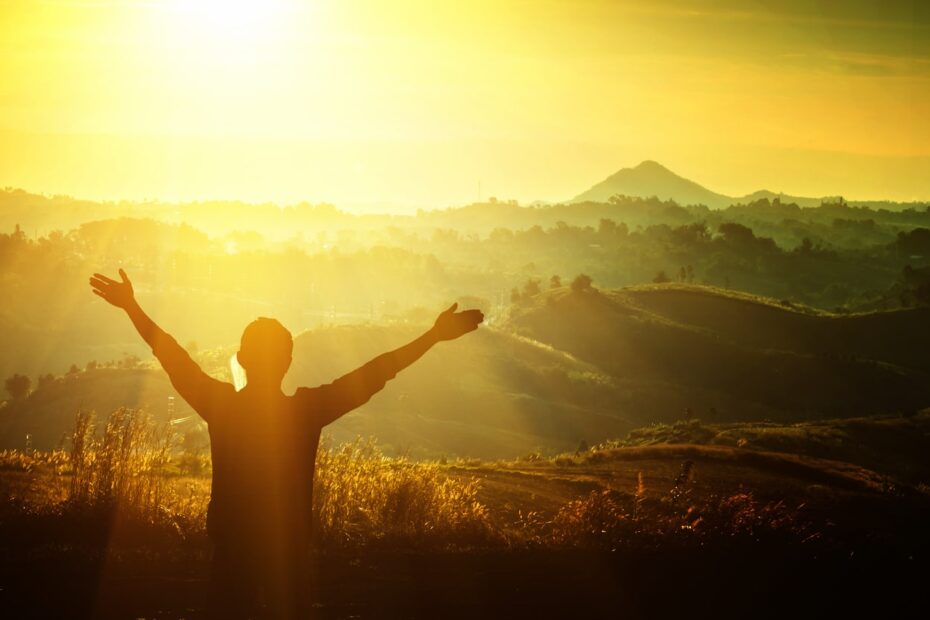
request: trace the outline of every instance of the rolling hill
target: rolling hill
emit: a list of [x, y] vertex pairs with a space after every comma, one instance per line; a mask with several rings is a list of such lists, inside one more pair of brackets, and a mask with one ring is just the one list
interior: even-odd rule
[[[415, 457], [466, 456], [493, 458], [523, 454], [536, 449], [574, 450], [583, 439], [589, 442], [624, 434], [642, 421], [629, 419], [614, 405], [622, 398], [619, 386], [596, 368], [560, 352], [505, 332], [486, 329], [455, 343], [438, 346], [421, 361], [401, 374], [369, 402], [326, 429], [334, 441], [350, 441], [359, 436], [374, 436], [388, 453], [404, 453]], [[174, 394], [165, 374], [151, 362], [144, 368], [101, 368], [64, 376], [0, 410], [0, 448], [24, 447], [27, 433], [34, 448], [53, 449], [72, 428], [76, 410], [94, 410], [103, 416], [121, 406], [146, 408], [157, 420], [182, 419], [176, 428], [189, 431], [198, 423], [191, 410], [177, 397], [170, 412], [167, 398]], [[285, 393], [299, 386], [327, 383], [380, 353], [404, 344], [423, 331], [418, 327], [358, 325], [323, 328], [299, 335], [295, 340], [294, 364], [285, 382]], [[201, 354], [199, 362], [211, 374], [228, 381], [229, 373], [225, 363], [235, 349], [231, 348]]]
[[[765, 299], [704, 287], [665, 285], [576, 293], [564, 288], [547, 291], [513, 307], [508, 321], [499, 328], [486, 328], [458, 342], [440, 345], [365, 405], [326, 429], [335, 442], [374, 435], [389, 454], [408, 454], [414, 457], [466, 456], [485, 458], [509, 458], [539, 450], [551, 453], [575, 450], [583, 440], [590, 445], [625, 435], [634, 428], [693, 416], [713, 423], [773, 421], [785, 423], [831, 418], [914, 412], [930, 405], [930, 362], [922, 353], [930, 347], [930, 309], [841, 316], [781, 305]], [[100, 368], [63, 376], [0, 410], [0, 447], [23, 447], [27, 433], [36, 448], [53, 448], [69, 431], [79, 407], [105, 414], [120, 406], [145, 407], [158, 419], [184, 419], [176, 428], [190, 431], [198, 420], [179, 398], [169, 412], [168, 397], [174, 393], [163, 372], [150, 361], [139, 368]], [[423, 327], [393, 324], [325, 327], [300, 334], [295, 341], [294, 362], [284, 390], [328, 382], [378, 354], [411, 340]], [[201, 364], [214, 376], [228, 378], [227, 362], [233, 347], [200, 353]]]
[[880, 416], [812, 421], [793, 424], [753, 423], [704, 424], [698, 420], [687, 422], [680, 421], [670, 425], [656, 425], [634, 430], [623, 440], [611, 442], [599, 448], [603, 452], [622, 453], [626, 448], [682, 444], [723, 446], [751, 451], [764, 451], [805, 456], [852, 464], [913, 485], [924, 483], [930, 478], [930, 464], [924, 456], [930, 446], [930, 408], [910, 416]]
[[927, 309], [845, 316], [838, 316], [784, 307], [769, 301], [708, 288], [669, 285], [577, 293], [562, 289], [544, 293], [514, 312], [508, 325], [514, 332], [545, 343], [597, 366], [633, 391], [644, 386], [665, 385], [668, 391], [665, 400], [655, 399], [639, 412], [640, 418], [666, 422], [680, 417], [687, 407], [696, 417], [724, 420], [773, 420], [786, 421], [914, 411], [930, 404], [930, 363], [918, 353], [926, 349], [930, 336], [922, 327], [930, 317]]

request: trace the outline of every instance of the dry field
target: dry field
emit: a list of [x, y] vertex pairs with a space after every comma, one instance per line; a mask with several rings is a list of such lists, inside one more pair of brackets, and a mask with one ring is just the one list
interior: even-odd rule
[[[929, 500], [925, 488], [908, 486], [856, 465], [807, 456], [725, 446], [664, 444], [641, 447], [604, 446], [551, 459], [532, 454], [515, 461], [424, 463], [384, 457], [371, 442], [360, 442], [321, 449], [316, 486], [316, 595], [319, 617], [558, 616], [589, 613], [596, 617], [621, 612], [634, 617], [668, 612], [718, 609], [723, 598], [732, 611], [767, 599], [767, 610], [781, 609], [789, 600], [811, 611], [836, 608], [836, 591], [859, 592], [869, 583], [870, 601], [898, 607], [914, 596], [927, 563]], [[92, 418], [79, 416], [68, 452], [7, 452], [0, 454], [0, 605], [5, 617], [202, 617], [209, 553], [204, 517], [209, 491], [209, 462], [202, 455], [180, 452], [169, 430], [152, 424], [140, 413], [120, 409], [95, 430]]]

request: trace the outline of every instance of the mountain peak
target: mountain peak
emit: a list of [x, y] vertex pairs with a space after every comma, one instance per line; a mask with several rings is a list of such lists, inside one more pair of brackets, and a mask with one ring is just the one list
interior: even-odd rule
[[694, 205], [704, 205], [711, 208], [724, 208], [736, 204], [746, 204], [764, 199], [773, 201], [777, 198], [783, 204], [793, 203], [802, 207], [816, 207], [825, 199], [789, 195], [784, 193], [761, 190], [739, 197], [729, 196], [712, 191], [692, 181], [681, 176], [654, 160], [643, 160], [633, 168], [622, 168], [568, 202], [574, 203], [583, 202], [608, 202], [611, 197], [619, 195], [630, 197], [647, 198], [655, 197], [664, 200], [672, 200], [681, 206]]
[[655, 170], [660, 171], [671, 172], [669, 169], [662, 165], [658, 162], [653, 160], [644, 160], [633, 168], [633, 170]]
[[656, 197], [663, 200], [673, 200], [683, 205], [700, 204], [715, 208], [725, 207], [732, 202], [731, 198], [714, 192], [694, 182], [680, 176], [654, 160], [645, 160], [632, 168], [622, 168], [603, 181], [595, 185], [585, 192], [574, 198], [571, 202], [607, 202], [612, 196], [621, 195], [636, 197]]

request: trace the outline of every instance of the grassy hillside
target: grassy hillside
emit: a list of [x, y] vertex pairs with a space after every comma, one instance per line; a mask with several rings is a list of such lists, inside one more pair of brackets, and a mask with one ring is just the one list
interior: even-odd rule
[[706, 424], [696, 420], [671, 424], [659, 424], [631, 431], [625, 439], [604, 444], [600, 451], [624, 448], [672, 444], [691, 444], [734, 447], [750, 450], [802, 455], [857, 465], [911, 484], [930, 484], [930, 464], [925, 457], [930, 447], [930, 409], [913, 416], [901, 416], [821, 420], [792, 424], [756, 423]]
[[[580, 441], [636, 426], [636, 420], [615, 406], [623, 391], [611, 378], [589, 364], [511, 334], [489, 329], [482, 329], [462, 340], [438, 345], [419, 362], [402, 373], [366, 405], [329, 428], [335, 439], [350, 439], [357, 435], [373, 435], [399, 452], [422, 456], [465, 455], [492, 458], [515, 455], [537, 448], [575, 448]], [[287, 383], [312, 385], [330, 381], [381, 352], [395, 348], [420, 334], [423, 328], [411, 327], [346, 326], [308, 332], [295, 341], [295, 361]]]
[[846, 356], [885, 362], [930, 373], [930, 358], [924, 353], [930, 346], [930, 308], [915, 308], [895, 311], [852, 314], [832, 314], [798, 305], [781, 303], [774, 300], [715, 288], [669, 284], [633, 287], [616, 292], [617, 299], [670, 320], [707, 330], [740, 346], [819, 355]]
[[638, 386], [663, 382], [672, 390], [676, 409], [663, 408], [659, 402], [639, 416], [661, 421], [680, 419], [685, 408], [710, 421], [735, 420], [793, 420], [913, 411], [930, 404], [930, 368], [920, 352], [926, 350], [928, 309], [849, 316], [836, 316], [783, 305], [768, 300], [711, 289], [671, 285], [600, 291], [573, 292], [565, 288], [546, 292], [514, 308], [507, 328], [577, 356], [616, 377], [623, 385]]
[[[24, 400], [6, 403], [0, 410], [0, 448], [23, 448], [29, 435], [29, 444], [36, 449], [45, 450], [68, 444], [66, 439], [73, 427], [76, 411], [95, 411], [102, 417], [121, 407], [144, 408], [159, 420], [167, 420], [169, 416], [169, 397], [176, 395], [165, 374], [150, 368], [98, 368], [64, 376], [43, 384]], [[179, 398], [175, 398], [175, 419], [192, 413]]]
[[[438, 346], [416, 365], [408, 369], [364, 406], [327, 428], [329, 435], [337, 441], [353, 440], [356, 436], [374, 436], [388, 452], [431, 457], [465, 455], [486, 458], [511, 457], [541, 448], [551, 451], [574, 449], [582, 440], [594, 442], [621, 435], [645, 421], [628, 417], [616, 406], [624, 397], [623, 388], [595, 367], [557, 351], [505, 332], [483, 329], [463, 340]], [[152, 364], [139, 369], [107, 368], [84, 371], [48, 382], [24, 400], [7, 404], [0, 412], [0, 446], [22, 447], [29, 433], [36, 448], [54, 448], [71, 427], [77, 409], [95, 410], [102, 415], [122, 406], [147, 408], [157, 419], [164, 420], [169, 416], [168, 397], [174, 393], [164, 373]], [[301, 385], [317, 385], [329, 382], [383, 352], [408, 342], [424, 330], [420, 327], [363, 325], [321, 328], [296, 337], [293, 366], [285, 382], [285, 393]], [[228, 381], [227, 361], [235, 349], [231, 347], [198, 355], [206, 371]], [[190, 416], [193, 412], [178, 397], [174, 404], [174, 419]], [[186, 430], [193, 420], [179, 427]]]
[[[591, 445], [624, 435], [634, 428], [694, 416], [708, 423], [763, 421], [787, 422], [916, 411], [930, 404], [930, 368], [924, 355], [930, 336], [923, 327], [930, 309], [846, 316], [833, 315], [715, 289], [671, 285], [576, 293], [558, 288], [515, 306], [504, 329], [484, 328], [465, 339], [437, 347], [364, 406], [328, 428], [328, 434], [338, 441], [374, 435], [389, 453], [420, 457], [463, 456], [506, 459], [533, 451], [553, 453], [575, 449], [583, 440]], [[159, 420], [168, 418], [171, 388], [163, 372], [149, 362], [137, 368], [103, 368], [79, 372], [46, 383], [27, 398], [0, 409], [0, 445], [22, 448], [28, 433], [37, 448], [52, 448], [62, 440], [77, 409], [92, 409], [104, 414], [120, 406], [145, 407]], [[378, 354], [401, 345], [419, 334], [423, 327], [397, 324], [324, 327], [297, 336], [294, 363], [285, 383], [286, 392], [303, 385], [325, 384]], [[228, 347], [197, 355], [210, 374], [228, 380], [228, 361], [235, 349]], [[193, 414], [178, 398], [173, 403], [175, 420]], [[195, 417], [177, 427], [184, 432], [194, 427]]]

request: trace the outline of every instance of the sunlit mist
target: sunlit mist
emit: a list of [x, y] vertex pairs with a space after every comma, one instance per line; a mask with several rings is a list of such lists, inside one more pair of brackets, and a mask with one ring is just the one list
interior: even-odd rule
[[825, 5], [790, 1], [774, 5], [676, 0], [668, 2], [475, 2], [447, 5], [408, 0], [390, 3], [318, 0], [219, 1], [27, 2], [16, 0], [0, 7], [0, 184], [92, 198], [241, 199], [256, 201], [328, 201], [357, 208], [404, 209], [462, 204], [488, 195], [530, 200], [563, 200], [618, 168], [654, 158], [725, 193], [740, 194], [763, 188], [800, 195], [913, 200], [930, 196], [930, 50], [926, 15], [892, 4], [875, 11], [867, 1]]

